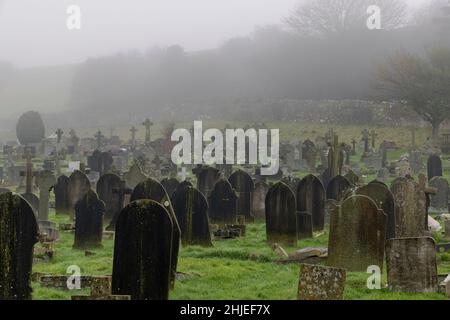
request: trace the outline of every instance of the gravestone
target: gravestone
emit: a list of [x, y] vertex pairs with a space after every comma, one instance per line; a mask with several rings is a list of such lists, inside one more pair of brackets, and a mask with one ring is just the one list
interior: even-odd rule
[[298, 300], [344, 300], [344, 293], [346, 278], [346, 270], [344, 269], [323, 266], [306, 264], [300, 264], [300, 273], [298, 291]]
[[39, 197], [33, 193], [23, 193], [25, 194], [21, 194], [21, 197], [27, 201], [35, 213], [35, 214], [37, 218], [40, 202]]
[[0, 300], [30, 300], [32, 291], [31, 284], [31, 278], [33, 254], [33, 247], [38, 241], [38, 225], [33, 211], [29, 204], [19, 196], [8, 192], [0, 195], [0, 268], [1, 272], [0, 277]]
[[256, 218], [264, 218], [265, 216], [265, 198], [269, 189], [269, 187], [266, 182], [260, 181], [255, 184], [255, 189], [253, 193], [252, 206], [252, 215]]
[[173, 236], [174, 225], [170, 213], [160, 203], [150, 200], [140, 200], [131, 203], [123, 209], [117, 220], [112, 279], [112, 293], [118, 295], [130, 295], [132, 300], [168, 300], [169, 294], [173, 263], [173, 239], [177, 237]]
[[436, 245], [433, 239], [428, 237], [406, 238], [388, 239], [386, 247], [387, 275], [389, 290], [396, 292], [429, 293], [435, 293], [438, 289], [438, 281], [436, 255]]
[[5, 188], [0, 188], [0, 195], [4, 194], [5, 193], [11, 192], [9, 189]]
[[432, 195], [430, 195], [430, 204], [433, 208], [442, 210], [443, 209], [448, 210], [449, 198], [449, 183], [444, 177], [436, 176], [429, 181], [429, 186], [432, 187], [436, 188], [437, 192], [436, 194]]
[[209, 207], [209, 216], [211, 224], [217, 224], [222, 227], [229, 225], [235, 225], [237, 222], [237, 196], [231, 185], [227, 180], [221, 179], [214, 186], [212, 190], [208, 199]]
[[346, 179], [353, 185], [358, 185], [360, 182], [360, 178], [353, 170], [349, 170], [349, 171], [345, 176]]
[[51, 189], [56, 185], [56, 179], [54, 175], [51, 171], [43, 171], [38, 174], [36, 181], [40, 191], [39, 196], [39, 200], [38, 221], [48, 221], [49, 206], [50, 194]]
[[100, 160], [102, 153], [101, 151], [97, 149], [97, 150], [94, 151], [91, 156], [88, 157], [87, 162], [88, 166], [91, 171], [100, 172]]
[[76, 203], [75, 210], [76, 214], [75, 225], [75, 238], [73, 247], [76, 249], [85, 249], [102, 247], [103, 223], [103, 219], [105, 212], [105, 203], [99, 199], [97, 193], [90, 189], [81, 200]]
[[371, 183], [367, 185], [359, 188], [354, 192], [358, 195], [368, 196], [371, 199], [377, 204], [378, 208], [383, 210], [387, 217], [387, 224], [386, 235], [387, 239], [391, 238], [395, 238], [396, 234], [396, 213], [394, 196], [391, 192], [387, 187], [380, 183]]
[[124, 179], [126, 182], [126, 186], [131, 189], [133, 189], [140, 183], [145, 181], [148, 177], [143, 173], [141, 168], [138, 164], [134, 164], [127, 173], [124, 174]]
[[296, 212], [297, 218], [297, 238], [298, 240], [309, 239], [313, 238], [313, 224], [312, 217], [311, 213], [307, 212], [298, 211]]
[[266, 229], [267, 241], [270, 243], [276, 243], [288, 245], [296, 245], [298, 240], [297, 229], [296, 202], [294, 193], [287, 185], [282, 182], [278, 182], [270, 188], [267, 194], [265, 202], [266, 212]]
[[178, 190], [173, 194], [172, 201], [173, 206], [181, 231], [181, 239], [183, 245], [191, 245], [212, 246], [208, 214], [208, 204], [206, 198], [196, 189], [191, 186], [186, 186], [183, 188]]
[[325, 205], [326, 197], [324, 188], [320, 180], [316, 176], [312, 175], [308, 175], [299, 182], [296, 192], [297, 211], [302, 212], [308, 212], [312, 217], [312, 221], [313, 231], [320, 231], [324, 229], [325, 209]]
[[328, 250], [328, 265], [335, 267], [344, 268], [348, 271], [357, 271], [366, 272], [368, 267], [372, 265], [379, 266], [381, 270], [383, 265], [385, 241], [386, 235], [386, 224], [387, 216], [376, 204], [373, 200], [365, 196], [357, 195], [346, 199], [332, 210], [330, 220], [330, 228]]
[[170, 198], [171, 197], [175, 191], [177, 187], [180, 183], [176, 178], [163, 178], [165, 179], [161, 180], [161, 183], [166, 190]]
[[344, 177], [340, 175], [338, 175], [333, 178], [330, 181], [327, 186], [326, 191], [327, 199], [338, 200], [341, 195], [348, 189], [349, 189], [353, 186], [352, 185], [349, 180], [348, 180]]
[[430, 155], [427, 162], [428, 181], [431, 181], [431, 179], [437, 176], [443, 176], [442, 166], [442, 162], [440, 156], [438, 155]]
[[252, 179], [249, 174], [242, 170], [238, 170], [231, 175], [228, 180], [235, 191], [238, 197], [237, 204], [237, 214], [245, 216], [245, 222], [254, 222], [254, 217], [252, 214], [252, 202], [253, 194], [255, 187], [254, 183]]
[[69, 206], [69, 213], [72, 218], [75, 214], [75, 206], [77, 202], [84, 198], [88, 191], [90, 190], [91, 186], [90, 182], [87, 176], [81, 171], [78, 170], [73, 172], [69, 178], [68, 192]]
[[197, 189], [205, 195], [205, 197], [209, 197], [211, 191], [216, 183], [220, 178], [220, 170], [209, 166], [201, 166], [201, 165], [192, 170], [195, 175], [196, 175], [197, 179]]
[[[165, 208], [169, 214], [171, 219], [173, 228], [172, 233], [172, 257], [171, 261], [172, 265], [171, 272], [171, 287], [174, 288], [175, 282], [178, 259], [178, 255], [180, 243], [181, 235], [181, 230], [177, 221], [175, 213], [169, 197], [163, 186], [156, 180], [151, 178], [147, 179], [136, 186], [131, 195], [130, 202], [141, 200], [152, 200], [157, 202]], [[120, 214], [119, 217], [120, 220]]]
[[423, 188], [410, 177], [401, 177], [396, 179], [392, 182], [391, 191], [394, 196], [396, 208], [396, 237], [418, 237], [426, 235], [428, 225], [427, 202], [427, 196], [424, 191]]
[[55, 197], [55, 210], [57, 215], [60, 214], [69, 214], [70, 208], [68, 193], [69, 179], [67, 176], [63, 175], [58, 178], [53, 190]]
[[124, 192], [119, 192], [125, 188], [125, 183], [119, 176], [115, 174], [110, 173], [102, 176], [97, 183], [96, 189], [99, 197], [106, 205], [105, 217], [105, 221], [113, 220], [116, 215], [118, 215], [123, 208], [124, 204]]

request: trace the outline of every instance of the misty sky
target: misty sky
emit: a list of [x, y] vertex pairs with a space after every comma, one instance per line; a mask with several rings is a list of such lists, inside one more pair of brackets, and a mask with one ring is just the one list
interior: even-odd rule
[[[163, 46], [179, 44], [189, 51], [216, 47], [229, 38], [248, 35], [259, 25], [279, 24], [299, 0], [0, 0], [0, 60], [7, 60], [20, 67], [74, 63], [83, 61], [88, 57], [110, 54], [131, 49], [144, 50], [153, 46]], [[66, 29], [67, 7], [71, 4], [78, 4], [82, 10], [82, 29], [78, 31], [70, 31]], [[428, 0], [406, 0], [412, 4], [422, 3]]]

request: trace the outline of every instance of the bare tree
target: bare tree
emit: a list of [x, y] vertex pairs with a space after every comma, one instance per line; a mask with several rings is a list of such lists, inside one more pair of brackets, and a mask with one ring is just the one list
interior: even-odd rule
[[286, 25], [293, 31], [301, 35], [306, 35], [323, 36], [358, 29], [366, 28], [366, 22], [369, 16], [366, 10], [372, 5], [377, 5], [381, 10], [381, 21], [383, 29], [393, 29], [403, 26], [407, 20], [407, 6], [403, 0], [309, 0], [296, 6], [285, 20]]

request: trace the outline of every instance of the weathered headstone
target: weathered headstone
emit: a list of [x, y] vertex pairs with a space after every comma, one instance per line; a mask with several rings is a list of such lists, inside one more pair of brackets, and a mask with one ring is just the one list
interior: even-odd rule
[[86, 194], [90, 190], [91, 186], [90, 182], [88, 178], [83, 172], [79, 171], [74, 171], [69, 178], [68, 192], [69, 206], [69, 213], [72, 218], [75, 214], [75, 206], [79, 200], [83, 199]]
[[279, 182], [271, 187], [268, 192], [265, 202], [266, 212], [266, 229], [267, 241], [270, 243], [276, 243], [290, 245], [296, 245], [298, 240], [297, 229], [296, 202], [294, 193], [287, 185], [282, 182]]
[[438, 155], [430, 155], [427, 162], [428, 181], [431, 181], [431, 179], [437, 176], [443, 176], [442, 166], [442, 162], [440, 156]]
[[265, 198], [269, 189], [269, 187], [266, 182], [260, 181], [255, 184], [255, 189], [253, 193], [252, 206], [252, 213], [255, 218], [264, 218], [265, 216]]
[[382, 210], [378, 208], [374, 201], [366, 196], [356, 195], [348, 198], [339, 205], [337, 205], [331, 213], [328, 252], [328, 265], [347, 269], [349, 271], [366, 271], [369, 266], [374, 265], [379, 266], [381, 270], [383, 266], [385, 239], [386, 237], [386, 222], [387, 216]]
[[236, 224], [237, 220], [237, 196], [231, 185], [227, 180], [221, 179], [214, 186], [212, 190], [208, 199], [209, 207], [209, 214], [210, 222], [222, 226], [228, 225], [232, 225]]
[[352, 184], [344, 177], [340, 175], [337, 175], [329, 181], [328, 186], [327, 184], [326, 191], [327, 199], [338, 200], [341, 195], [348, 189], [352, 187]]
[[254, 183], [252, 179], [249, 174], [242, 170], [238, 170], [231, 175], [228, 180], [233, 188], [237, 194], [238, 198], [237, 204], [238, 210], [237, 214], [245, 216], [245, 222], [254, 222], [254, 217], [252, 214], [252, 202], [253, 194], [255, 187]]
[[96, 189], [99, 197], [106, 205], [105, 220], [109, 221], [113, 219], [117, 215], [118, 215], [123, 208], [124, 204], [124, 192], [121, 192], [121, 190], [125, 189], [125, 183], [119, 176], [115, 174], [110, 173], [102, 176], [97, 183]]
[[436, 255], [436, 247], [434, 239], [427, 237], [407, 238], [388, 239], [386, 246], [387, 278], [390, 291], [401, 292], [433, 293], [438, 291], [438, 281]]
[[38, 174], [36, 181], [40, 191], [39, 196], [40, 201], [39, 202], [38, 221], [48, 221], [49, 206], [50, 194], [51, 189], [56, 185], [56, 179], [53, 173], [49, 171], [43, 171]]
[[[181, 237], [181, 230], [177, 221], [175, 213], [169, 197], [163, 186], [156, 180], [151, 178], [149, 178], [143, 182], [142, 182], [135, 187], [130, 198], [130, 202], [141, 200], [152, 200], [157, 202], [163, 206], [166, 209], [170, 216], [172, 223], [173, 230], [172, 231], [172, 257], [171, 261], [172, 265], [171, 272], [171, 287], [173, 288], [175, 284], [175, 280], [178, 260], [178, 255]], [[120, 220], [120, 214], [119, 217]]]
[[126, 186], [131, 189], [134, 189], [139, 183], [143, 182], [148, 178], [142, 171], [142, 170], [138, 164], [134, 164], [127, 173], [124, 174], [124, 179], [126, 182]]
[[81, 200], [76, 203], [75, 210], [76, 214], [75, 227], [75, 232], [74, 249], [85, 249], [102, 247], [103, 223], [103, 219], [105, 212], [105, 203], [99, 199], [97, 193], [90, 189]]
[[300, 266], [300, 274], [298, 292], [298, 300], [344, 300], [344, 293], [346, 278], [346, 270], [344, 269], [315, 265], [302, 264]]
[[177, 187], [180, 183], [176, 178], [163, 178], [165, 179], [161, 180], [161, 183], [166, 190], [170, 198], [171, 197], [175, 191]]
[[67, 176], [63, 175], [58, 178], [53, 190], [55, 197], [55, 208], [56, 214], [69, 214], [70, 208], [68, 193], [69, 179]]
[[396, 219], [395, 202], [394, 197], [390, 190], [387, 187], [380, 183], [371, 183], [363, 187], [358, 188], [355, 192], [356, 194], [366, 196], [370, 198], [377, 204], [378, 208], [383, 210], [387, 217], [387, 224], [386, 235], [387, 239], [391, 238], [395, 238], [396, 234]]
[[150, 200], [140, 200], [131, 203], [123, 209], [117, 222], [114, 255], [112, 282], [112, 293], [119, 295], [130, 295], [133, 300], [168, 300], [173, 264], [173, 237], [174, 224], [170, 214], [160, 203]]
[[430, 195], [430, 204], [433, 208], [442, 210], [443, 209], [448, 210], [449, 198], [449, 183], [444, 177], [436, 176], [429, 181], [429, 186], [437, 189], [437, 193], [433, 195]]
[[181, 239], [183, 245], [191, 245], [212, 246], [210, 228], [209, 229], [208, 206], [206, 198], [198, 190], [191, 186], [186, 186], [183, 188], [179, 189], [173, 194], [172, 201], [173, 206], [181, 231]]
[[312, 175], [308, 175], [299, 182], [296, 192], [297, 211], [302, 212], [308, 212], [312, 216], [313, 230], [316, 231], [320, 231], [324, 229], [325, 209], [325, 205], [326, 197], [324, 188], [320, 180], [316, 176]]
[[344, 177], [353, 185], [358, 185], [360, 182], [360, 177], [352, 170], [350, 170]]
[[27, 300], [31, 299], [32, 288], [31, 287], [31, 278], [33, 254], [33, 248], [38, 240], [38, 227], [35, 215], [28, 203], [19, 196], [9, 192], [0, 195], [0, 296], [0, 300]]
[[197, 189], [205, 195], [205, 197], [209, 197], [211, 191], [216, 183], [220, 178], [220, 170], [209, 166], [200, 166], [192, 170], [195, 175], [196, 175], [197, 179]]

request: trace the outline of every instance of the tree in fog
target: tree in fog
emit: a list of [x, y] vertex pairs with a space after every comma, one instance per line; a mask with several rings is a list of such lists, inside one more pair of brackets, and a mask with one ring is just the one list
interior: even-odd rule
[[301, 35], [306, 35], [325, 36], [352, 30], [356, 30], [366, 28], [366, 21], [369, 16], [367, 12], [368, 7], [375, 4], [381, 8], [381, 23], [383, 29], [394, 29], [403, 26], [407, 19], [407, 6], [403, 0], [308, 0], [297, 5], [285, 20], [285, 22], [292, 31]]
[[379, 89], [383, 96], [395, 100], [400, 100], [404, 101], [425, 120], [431, 124], [433, 129], [433, 139], [436, 140], [439, 133], [439, 127], [442, 122], [447, 119], [450, 112], [450, 48], [438, 47], [428, 50], [426, 57], [421, 57], [418, 55], [404, 52], [396, 54], [388, 59], [384, 64], [380, 65], [377, 71], [377, 77], [379, 81]]

